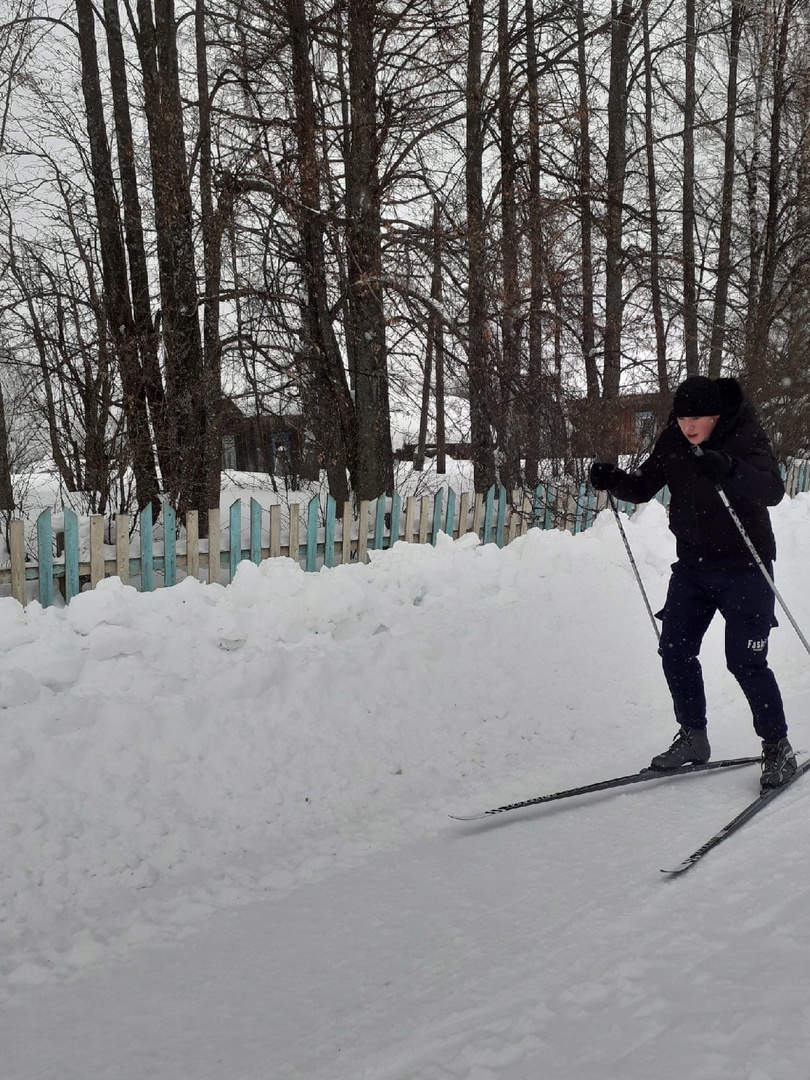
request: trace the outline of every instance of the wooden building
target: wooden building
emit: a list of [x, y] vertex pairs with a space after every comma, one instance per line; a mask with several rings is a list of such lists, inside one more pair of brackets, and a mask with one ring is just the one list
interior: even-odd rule
[[621, 394], [615, 401], [577, 399], [569, 403], [569, 416], [572, 428], [571, 439], [573, 456], [578, 457], [590, 457], [603, 440], [604, 430], [608, 424], [618, 431], [618, 454], [639, 457], [648, 453], [667, 420], [671, 409], [671, 394], [656, 393]]
[[299, 413], [246, 416], [232, 399], [224, 398], [221, 423], [222, 445], [222, 469], [262, 473], [282, 477], [289, 488], [296, 488], [301, 480], [315, 481], [319, 479], [320, 468], [314, 434], [309, 429], [303, 416]]

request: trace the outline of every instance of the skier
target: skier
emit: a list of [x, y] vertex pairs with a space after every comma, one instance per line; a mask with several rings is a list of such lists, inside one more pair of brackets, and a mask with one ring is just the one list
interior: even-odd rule
[[698, 651], [713, 616], [719, 609], [725, 620], [725, 649], [727, 666], [740, 685], [752, 711], [754, 728], [763, 746], [761, 785], [762, 792], [781, 786], [797, 771], [796, 758], [787, 736], [787, 727], [780, 690], [767, 661], [769, 632], [776, 623], [774, 593], [751, 554], [716, 488], [720, 484], [771, 577], [776, 548], [767, 507], [777, 505], [785, 493], [780, 471], [767, 437], [736, 379], [695, 376], [684, 380], [675, 392], [672, 412], [649, 457], [631, 474], [608, 462], [593, 462], [590, 473], [591, 485], [628, 502], [646, 502], [667, 484], [671, 494], [669, 523], [678, 543], [665, 605], [657, 617], [663, 619], [659, 651], [680, 728], [670, 748], [652, 759], [651, 768], [663, 770], [709, 761], [711, 751], [707, 735], [706, 702]]

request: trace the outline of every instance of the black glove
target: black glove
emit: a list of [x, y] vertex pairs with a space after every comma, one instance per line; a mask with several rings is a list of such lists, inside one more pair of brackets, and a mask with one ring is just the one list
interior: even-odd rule
[[621, 469], [612, 463], [598, 462], [594, 462], [591, 467], [590, 472], [590, 481], [592, 486], [597, 490], [610, 490], [617, 486], [625, 479], [627, 474]]
[[698, 475], [717, 483], [721, 482], [730, 475], [735, 465], [734, 459], [726, 453], [718, 451], [706, 449], [695, 455], [696, 461], [696, 468]]

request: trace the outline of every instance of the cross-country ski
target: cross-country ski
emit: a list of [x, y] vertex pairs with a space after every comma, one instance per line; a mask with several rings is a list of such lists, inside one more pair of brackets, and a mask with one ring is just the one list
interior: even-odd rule
[[601, 781], [492, 808], [470, 814], [449, 814], [452, 819], [460, 821], [474, 821], [548, 803], [653, 781], [661, 781], [706, 772], [731, 769], [757, 763], [761, 760], [755, 756], [734, 759], [722, 760], [696, 765], [687, 765], [671, 770], [657, 770], [648, 768], [636, 773]]
[[723, 827], [677, 866], [667, 869], [662, 869], [662, 873], [673, 876], [681, 875], [688, 870], [766, 807], [777, 797], [786, 791], [810, 769], [810, 758], [799, 766], [795, 774], [779, 787], [763, 793], [750, 803]]

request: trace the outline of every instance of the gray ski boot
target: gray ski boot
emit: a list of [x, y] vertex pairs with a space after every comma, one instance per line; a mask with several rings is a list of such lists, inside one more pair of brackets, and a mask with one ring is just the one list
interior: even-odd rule
[[651, 763], [650, 768], [663, 771], [675, 769], [691, 764], [703, 764], [709, 761], [711, 754], [711, 750], [706, 730], [697, 728], [688, 728], [681, 726], [671, 746], [667, 750], [653, 758]]

